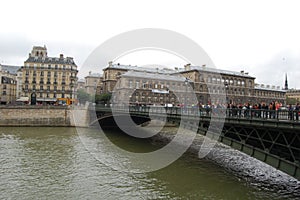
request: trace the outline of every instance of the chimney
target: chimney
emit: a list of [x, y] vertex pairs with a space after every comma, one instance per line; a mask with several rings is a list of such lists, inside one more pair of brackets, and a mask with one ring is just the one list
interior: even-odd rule
[[245, 72], [245, 75], [248, 75], [249, 73], [250, 72]]
[[240, 73], [244, 75], [244, 70], [241, 70]]
[[63, 54], [60, 54], [60, 59], [63, 59], [64, 58]]
[[111, 67], [113, 62], [111, 61], [108, 62], [109, 66], [107, 67]]
[[190, 69], [191, 64], [189, 63], [185, 65], [184, 64], [185, 71], [189, 71]]
[[206, 64], [203, 64], [202, 67], [204, 69], [206, 69]]
[[91, 75], [91, 73], [93, 72], [89, 71], [89, 75]]

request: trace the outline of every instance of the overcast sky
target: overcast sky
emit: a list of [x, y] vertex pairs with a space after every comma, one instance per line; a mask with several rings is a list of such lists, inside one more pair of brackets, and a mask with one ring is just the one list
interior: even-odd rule
[[[178, 32], [197, 42], [210, 56], [217, 68], [238, 71], [243, 70], [248, 71], [250, 75], [257, 77], [256, 82], [273, 85], [283, 86], [285, 71], [288, 75], [289, 87], [300, 88], [300, 31], [299, 27], [300, 11], [300, 1], [273, 1], [254, 0], [248, 1], [233, 0], [219, 1], [190, 1], [162, 0], [143, 1], [139, 0], [115, 1], [83, 1], [79, 3], [72, 1], [60, 1], [56, 0], [46, 1], [16, 1], [1, 1], [0, 24], [0, 64], [22, 65], [33, 45], [47, 45], [49, 56], [58, 56], [61, 52], [65, 55], [74, 57], [76, 63], [80, 67], [91, 52], [103, 42], [120, 33], [140, 28], [162, 28]], [[123, 64], [141, 65], [145, 64], [180, 65], [185, 63], [172, 57], [164, 56], [160, 61], [159, 54], [153, 53], [147, 60], [140, 56], [130, 55], [119, 60]]]

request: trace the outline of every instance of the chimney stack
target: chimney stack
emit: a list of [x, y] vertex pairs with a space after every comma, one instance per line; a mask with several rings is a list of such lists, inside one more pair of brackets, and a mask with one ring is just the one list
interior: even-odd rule
[[184, 66], [185, 70], [185, 71], [189, 71], [191, 68], [190, 69], [191, 64], [189, 63]]

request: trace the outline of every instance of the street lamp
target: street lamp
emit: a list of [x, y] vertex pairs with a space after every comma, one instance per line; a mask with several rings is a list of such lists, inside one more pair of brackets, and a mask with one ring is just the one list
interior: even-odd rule
[[226, 102], [228, 105], [228, 95], [227, 97], [228, 93], [229, 85], [227, 81], [224, 82], [226, 93], [225, 92], [226, 96]]
[[186, 78], [184, 82], [185, 84], [185, 95], [184, 108], [187, 108], [187, 91], [188, 81], [189, 83], [188, 78]]

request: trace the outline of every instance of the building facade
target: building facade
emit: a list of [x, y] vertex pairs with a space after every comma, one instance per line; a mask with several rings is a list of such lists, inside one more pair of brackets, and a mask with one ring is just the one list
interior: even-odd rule
[[[146, 80], [151, 79], [156, 80], [156, 75], [157, 77], [160, 73], [163, 80], [163, 76], [175, 76], [173, 75], [184, 77], [181, 81], [183, 85], [186, 80], [193, 86], [193, 92], [197, 97], [199, 104], [204, 104], [217, 103], [224, 104], [231, 103], [238, 104], [251, 103], [251, 104], [258, 103], [267, 103], [275, 101], [285, 104], [285, 91], [277, 87], [271, 86], [262, 87], [261, 85], [255, 84], [255, 77], [250, 76], [247, 72], [241, 71], [239, 72], [209, 68], [204, 65], [202, 66], [192, 66], [188, 64], [181, 68], [173, 70], [169, 69], [163, 69], [161, 70], [127, 65], [113, 64], [110, 62], [108, 67], [103, 70], [104, 74], [103, 79], [103, 89], [104, 93], [110, 93], [116, 90], [115, 88], [120, 80], [120, 77], [127, 78], [133, 74], [139, 75], [137, 72], [148, 73], [147, 76], [142, 77]], [[171, 99], [167, 100], [163, 96], [163, 101], [153, 101], [153, 95], [148, 92], [147, 95], [138, 94], [137, 102], [145, 102], [152, 103], [154, 102], [164, 104], [163, 102], [167, 102], [175, 105], [177, 102]], [[150, 102], [144, 99], [148, 94], [149, 96]], [[139, 87], [135, 92], [142, 90]], [[118, 85], [117, 89], [119, 91], [120, 85]], [[133, 83], [137, 80], [132, 79]], [[128, 85], [132, 83], [127, 81]], [[168, 84], [164, 83], [165, 87]], [[130, 102], [133, 103], [134, 99]], [[128, 74], [131, 70], [132, 72]], [[142, 83], [140, 79], [140, 84]]]
[[290, 89], [286, 91], [286, 97], [290, 99], [294, 99], [294, 101], [299, 102], [300, 102], [300, 90], [298, 89]]
[[258, 84], [255, 84], [255, 77], [250, 76], [249, 73], [242, 71], [238, 72], [218, 69], [214, 68], [207, 68], [205, 65], [201, 66], [191, 66], [190, 64], [186, 64], [183, 69], [179, 69], [179, 73], [186, 77], [194, 82], [194, 90], [197, 95], [199, 102], [205, 104], [210, 101], [210, 96], [225, 96], [227, 104], [228, 103], [242, 104], [247, 103], [268, 103], [272, 101], [276, 101], [285, 104], [285, 91], [276, 86], [259, 87]]
[[77, 67], [72, 57], [65, 57], [61, 53], [59, 57], [48, 57], [46, 47], [34, 46], [28, 58], [24, 63], [24, 65], [21, 69], [22, 75], [22, 91], [21, 96], [30, 98], [32, 94], [36, 94], [37, 103], [51, 103], [56, 102], [57, 98], [76, 98], [76, 94], [77, 74], [78, 72]]
[[97, 88], [99, 84], [99, 82], [102, 82], [102, 75], [98, 73], [95, 73], [89, 72], [89, 75], [85, 77], [85, 90], [88, 94], [93, 95], [95, 95], [97, 92]]
[[16, 76], [6, 71], [2, 71], [0, 68], [0, 104], [14, 104], [16, 100], [16, 84], [17, 86], [16, 80]]
[[117, 63], [118, 64], [114, 64], [111, 62], [110, 61], [108, 67], [104, 68], [103, 70], [103, 74], [102, 89], [103, 87], [102, 93], [112, 93], [114, 90], [114, 86], [115, 88], [118, 79], [121, 75], [131, 70], [134, 71], [142, 72], [157, 73], [169, 74], [174, 73], [174, 70], [163, 68], [165, 69], [152, 68], [148, 68], [135, 66], [129, 65], [124, 65]]
[[129, 71], [119, 76], [112, 97], [112, 103], [118, 105], [124, 105], [128, 104], [133, 105], [153, 105], [172, 106], [197, 105], [197, 99], [195, 95], [193, 95], [192, 90], [193, 90], [191, 84], [187, 82], [185, 78], [181, 76], [173, 74], [168, 74], [148, 72], [133, 71]]

